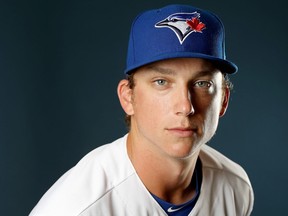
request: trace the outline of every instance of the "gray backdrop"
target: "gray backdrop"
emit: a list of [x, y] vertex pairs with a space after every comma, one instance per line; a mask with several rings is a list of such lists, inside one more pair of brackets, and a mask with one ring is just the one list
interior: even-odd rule
[[123, 114], [116, 95], [116, 87], [119, 79], [123, 77], [127, 44], [130, 25], [134, 16], [143, 10], [162, 6], [169, 3], [188, 3], [216, 12], [222, 19], [226, 27], [227, 56], [239, 66], [239, 73], [232, 77], [235, 87], [228, 112], [221, 120], [217, 133], [210, 144], [244, 167], [249, 175], [255, 191], [255, 203], [253, 215], [283, 215], [288, 213], [287, 190], [288, 174], [286, 166], [288, 162], [287, 131], [287, 61], [287, 17], [285, 0], [265, 1], [248, 0], [238, 1], [223, 0], [215, 1], [166, 1], [162, 0], [152, 1], [143, 0], [105, 1], [100, 5], [96, 0], [61, 1], [17, 0], [0, 0], [0, 185], [0, 211], [2, 216], [27, 215], [46, 190], [67, 170], [71, 167], [93, 148], [113, 140], [126, 133]]

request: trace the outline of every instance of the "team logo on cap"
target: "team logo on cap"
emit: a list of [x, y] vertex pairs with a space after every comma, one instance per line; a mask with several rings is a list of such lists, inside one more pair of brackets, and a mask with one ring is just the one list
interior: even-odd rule
[[169, 28], [174, 31], [179, 40], [180, 44], [182, 44], [187, 37], [192, 33], [195, 32], [202, 33], [202, 32], [206, 27], [206, 25], [200, 21], [200, 13], [196, 12], [190, 13], [175, 13], [169, 16], [165, 19], [155, 24], [156, 29], [157, 28], [165, 28], [165, 27]]

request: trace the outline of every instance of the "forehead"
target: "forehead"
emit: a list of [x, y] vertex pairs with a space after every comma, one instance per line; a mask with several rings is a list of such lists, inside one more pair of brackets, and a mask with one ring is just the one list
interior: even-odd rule
[[151, 64], [146, 65], [142, 67], [136, 71], [136, 74], [142, 74], [144, 73], [148, 75], [157, 73], [161, 74], [177, 76], [178, 75], [196, 76], [205, 75], [213, 75], [218, 73], [222, 74], [221, 73], [211, 62], [204, 59], [196, 58], [174, 58], [176, 59], [171, 59], [159, 61]]

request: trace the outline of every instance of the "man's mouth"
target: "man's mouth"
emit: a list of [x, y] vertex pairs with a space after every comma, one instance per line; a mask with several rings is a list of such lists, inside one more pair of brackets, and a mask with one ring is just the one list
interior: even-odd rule
[[194, 134], [196, 129], [194, 129], [191, 127], [173, 127], [171, 128], [167, 128], [166, 130], [171, 133], [177, 136], [182, 137], [190, 137]]

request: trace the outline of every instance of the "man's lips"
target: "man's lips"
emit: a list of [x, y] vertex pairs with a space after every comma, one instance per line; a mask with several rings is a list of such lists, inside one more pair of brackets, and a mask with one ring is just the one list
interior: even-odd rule
[[192, 136], [195, 132], [195, 129], [194, 129], [190, 127], [174, 127], [172, 128], [167, 128], [166, 130], [169, 132], [181, 137], [188, 137]]

